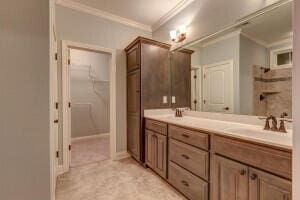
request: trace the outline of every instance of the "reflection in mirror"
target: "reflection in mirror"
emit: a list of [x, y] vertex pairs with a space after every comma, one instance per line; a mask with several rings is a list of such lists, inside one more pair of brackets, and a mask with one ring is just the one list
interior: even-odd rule
[[[292, 2], [261, 15], [231, 29], [204, 40], [200, 40], [192, 45], [183, 48], [193, 50], [191, 62], [191, 108], [198, 111], [230, 113], [252, 115], [271, 115], [279, 116], [284, 112], [288, 113], [288, 117], [292, 118], [292, 74], [291, 70], [293, 57], [292, 50], [292, 41], [293, 37], [292, 26]], [[172, 92], [176, 90], [176, 87], [172, 86]]]

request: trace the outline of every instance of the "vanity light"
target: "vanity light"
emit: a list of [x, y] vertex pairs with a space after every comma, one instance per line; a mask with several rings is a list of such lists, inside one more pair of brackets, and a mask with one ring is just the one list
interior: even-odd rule
[[186, 38], [186, 26], [184, 25], [182, 25], [178, 27], [178, 29], [170, 31], [170, 37], [172, 41], [177, 43], [180, 42], [184, 41]]

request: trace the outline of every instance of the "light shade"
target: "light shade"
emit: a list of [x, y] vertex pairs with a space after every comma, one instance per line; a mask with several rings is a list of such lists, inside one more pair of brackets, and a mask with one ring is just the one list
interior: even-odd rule
[[186, 26], [185, 25], [181, 25], [177, 28], [179, 29], [179, 33], [182, 34], [186, 34]]
[[176, 40], [177, 36], [177, 31], [175, 30], [171, 30], [170, 32], [170, 36], [171, 40]]

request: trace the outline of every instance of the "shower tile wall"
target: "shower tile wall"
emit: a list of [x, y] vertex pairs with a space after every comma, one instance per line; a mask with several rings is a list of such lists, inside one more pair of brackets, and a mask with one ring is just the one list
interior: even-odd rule
[[71, 86], [70, 84], [72, 105], [71, 116], [71, 132], [72, 138], [95, 135], [109, 132], [109, 63], [110, 59], [109, 55], [81, 50], [71, 49], [70, 54], [71, 61], [70, 72], [70, 78]]
[[[263, 69], [259, 66], [254, 66], [253, 71], [254, 69], [254, 82], [253, 101], [254, 115], [263, 116], [271, 114], [280, 117], [282, 112], [287, 112], [289, 118], [292, 118], [292, 68], [279, 69], [271, 70], [265, 73], [264, 73]], [[262, 100], [260, 100], [260, 94], [265, 98]]]

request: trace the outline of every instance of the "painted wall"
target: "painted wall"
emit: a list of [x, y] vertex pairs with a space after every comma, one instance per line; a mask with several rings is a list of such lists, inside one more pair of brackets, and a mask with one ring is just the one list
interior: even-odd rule
[[49, 98], [49, 1], [33, 0], [22, 1], [16, 0], [0, 1], [0, 74], [0, 100], [1, 98], [0, 110], [0, 199], [7, 200], [50, 200], [50, 155]]
[[201, 0], [197, 0], [192, 3], [188, 6], [182, 11], [158, 29], [153, 33], [153, 38], [162, 41], [169, 41], [169, 31], [177, 27], [182, 24], [186, 24], [188, 27], [188, 41], [192, 41], [200, 38], [220, 30], [225, 27], [236, 22], [239, 19], [256, 11], [274, 3], [280, 0], [229, 0], [223, 1]]
[[260, 66], [269, 67], [270, 59], [269, 52], [267, 48], [258, 44], [242, 35], [240, 35], [240, 91], [240, 114], [246, 114], [250, 115], [254, 114], [253, 111], [253, 84], [254, 86], [253, 79], [253, 66], [256, 65]]
[[[138, 36], [143, 36], [151, 38], [152, 34], [148, 32], [104, 19], [69, 9], [61, 6], [56, 6], [57, 36], [59, 40], [68, 40], [90, 44], [98, 45], [103, 47], [117, 49], [117, 113], [118, 111], [117, 120], [117, 151], [119, 152], [126, 151], [127, 147], [126, 146], [126, 56], [123, 49]], [[61, 43], [59, 49], [59, 55], [61, 55]], [[60, 147], [62, 147], [61, 140], [60, 138]]]
[[293, 126], [293, 200], [300, 199], [300, 158], [300, 114], [300, 92], [299, 88], [300, 82], [299, 76], [300, 78], [300, 0], [295, 0], [294, 9], [295, 7], [294, 14], [294, 49], [294, 53], [293, 82], [293, 117], [294, 121]]
[[71, 134], [72, 138], [81, 137], [109, 133], [110, 111], [110, 90], [109, 77], [111, 55], [89, 51], [71, 49], [70, 52], [71, 63], [70, 70], [70, 77], [71, 85], [70, 89], [72, 106], [71, 111]]

